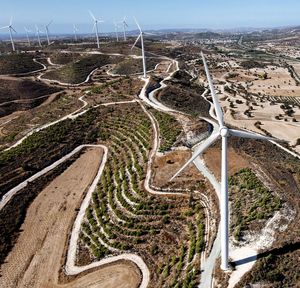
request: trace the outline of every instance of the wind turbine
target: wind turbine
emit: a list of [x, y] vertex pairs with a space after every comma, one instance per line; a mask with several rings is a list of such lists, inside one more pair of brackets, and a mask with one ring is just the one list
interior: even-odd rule
[[92, 18], [94, 22], [93, 30], [93, 32], [95, 28], [96, 37], [97, 41], [97, 46], [99, 50], [100, 47], [99, 38], [98, 23], [103, 23], [104, 21], [97, 19], [95, 17], [91, 11], [89, 11], [90, 15]]
[[117, 43], [119, 40], [119, 36], [118, 33], [119, 35], [118, 30], [118, 25], [114, 20], [115, 31]]
[[24, 28], [24, 29], [26, 33], [27, 41], [29, 46], [31, 46], [29, 35], [29, 34], [31, 31], [25, 27]]
[[38, 43], [41, 48], [42, 46], [40, 36], [40, 34], [42, 31], [41, 32], [37, 25], [35, 25], [36, 30], [36, 34], [38, 38]]
[[45, 28], [47, 40], [48, 46], [52, 43], [50, 43], [49, 34], [49, 26], [52, 24], [53, 20], [51, 20], [46, 26], [45, 24]]
[[10, 38], [13, 51], [15, 51], [15, 46], [12, 34], [12, 30], [13, 31], [16, 33], [17, 33], [16, 31], [12, 26], [12, 18], [11, 16], [10, 22], [8, 26], [1, 27], [0, 30], [3, 29], [9, 28], [7, 29], [9, 29]]
[[126, 16], [125, 16], [122, 22], [121, 22], [123, 26], [123, 31], [124, 41], [126, 41], [127, 40], [126, 35], [126, 29], [128, 26], [128, 25], [126, 21]]
[[77, 25], [73, 24], [73, 28], [74, 36], [75, 41], [77, 42], [78, 38], [77, 37], [77, 32], [80, 30], [75, 26]]
[[143, 35], [144, 33], [141, 28], [136, 19], [136, 18], [133, 19], [135, 20], [137, 27], [138, 25], [138, 28], [140, 32], [140, 33], [137, 38], [131, 49], [132, 50], [136, 45], [139, 40], [141, 40], [142, 53], [143, 65], [143, 78], [145, 79], [147, 78], [146, 63], [145, 53], [144, 46]]
[[261, 140], [275, 140], [275, 139], [257, 134], [244, 131], [236, 130], [227, 128], [224, 124], [223, 113], [217, 98], [212, 81], [204, 55], [201, 53], [211, 93], [219, 126], [219, 131], [211, 135], [209, 139], [204, 143], [194, 152], [192, 157], [188, 161], [171, 179], [172, 180], [176, 177], [191, 163], [198, 157], [217, 140], [220, 138], [222, 139], [221, 162], [221, 194], [220, 201], [221, 223], [221, 269], [225, 270], [229, 269], [228, 261], [229, 255], [229, 215], [228, 204], [229, 200], [228, 195], [228, 170], [227, 147], [227, 143], [228, 137], [233, 136], [237, 137]]

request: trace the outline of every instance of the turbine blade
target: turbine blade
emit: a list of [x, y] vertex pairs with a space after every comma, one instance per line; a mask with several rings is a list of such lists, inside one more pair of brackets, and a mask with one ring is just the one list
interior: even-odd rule
[[89, 13], [93, 20], [96, 21], [96, 19], [92, 12], [89, 10]]
[[145, 35], [153, 36], [157, 36], [157, 34], [146, 32], [142, 33]]
[[12, 25], [13, 18], [11, 15], [9, 27], [10, 26]]
[[200, 146], [193, 154], [193, 155], [184, 165], [170, 180], [171, 181], [175, 179], [179, 174], [201, 154], [208, 148], [219, 138], [219, 134], [214, 134], [209, 138], [202, 144]]
[[45, 26], [49, 27], [53, 22], [53, 20], [52, 20]]
[[203, 52], [201, 52], [202, 57], [205, 70], [207, 77], [207, 81], [208, 79], [209, 86], [213, 100], [214, 105], [218, 122], [219, 122], [219, 125], [222, 126], [224, 125], [223, 117], [223, 113], [217, 98], [212, 80], [212, 79], [209, 72], [205, 57], [204, 56]]
[[140, 33], [136, 40], [131, 49], [132, 50], [134, 48], [141, 37], [141, 35]]
[[127, 27], [128, 27], [128, 25], [126, 21], [126, 16], [124, 16], [123, 21], [123, 25]]
[[138, 28], [142, 34], [142, 30], [136, 18], [134, 16], [134, 20], [136, 24], [138, 27]]
[[11, 29], [16, 33], [18, 32], [11, 26], [10, 25], [10, 29]]
[[231, 136], [244, 138], [260, 140], [266, 140], [266, 141], [270, 140], [274, 141], [278, 141], [278, 140], [272, 137], [269, 137], [255, 133], [246, 131], [237, 130], [233, 129], [229, 129], [229, 132]]
[[3, 26], [5, 27], [1, 27], [0, 29], [5, 29], [11, 27], [9, 26]]

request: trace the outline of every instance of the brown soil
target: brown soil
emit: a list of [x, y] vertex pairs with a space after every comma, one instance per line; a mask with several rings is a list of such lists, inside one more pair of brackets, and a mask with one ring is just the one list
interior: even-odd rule
[[[187, 162], [191, 155], [190, 151], [174, 151], [162, 156], [156, 158], [153, 166], [154, 170], [153, 175], [153, 184], [158, 187], [168, 186], [169, 181], [174, 174]], [[192, 163], [186, 170], [181, 173], [173, 182], [176, 184], [181, 184], [178, 186], [187, 188], [194, 184], [200, 180], [205, 180], [201, 174]]]
[[[120, 287], [122, 282], [123, 287], [136, 287], [140, 280], [140, 277], [134, 268], [123, 263], [114, 265], [112, 270], [110, 266], [91, 273], [68, 284], [62, 285], [58, 283], [59, 272], [65, 259], [62, 259], [66, 248], [67, 238], [73, 223], [75, 214], [75, 209], [78, 208], [83, 197], [83, 193], [94, 178], [100, 163], [102, 155], [96, 147], [88, 150], [73, 164], [62, 174], [41, 192], [28, 209], [26, 218], [21, 228], [22, 231], [14, 247], [1, 268], [1, 272], [0, 287], [97, 287]], [[127, 286], [124, 283], [125, 279], [129, 281]]]
[[[244, 168], [251, 167], [250, 163], [245, 156], [242, 155], [237, 153], [232, 147], [228, 147], [228, 172], [229, 176], [232, 175], [237, 172]], [[209, 149], [203, 154], [203, 156], [206, 164], [210, 171], [212, 171], [218, 180], [220, 180], [221, 164], [221, 152], [220, 148], [214, 147]]]
[[51, 87], [41, 83], [28, 80], [22, 80], [14, 78], [7, 79], [0, 79], [0, 116], [4, 116], [9, 114], [15, 111], [22, 110], [27, 110], [35, 107], [39, 105], [45, 101], [49, 95], [62, 90], [55, 87]]

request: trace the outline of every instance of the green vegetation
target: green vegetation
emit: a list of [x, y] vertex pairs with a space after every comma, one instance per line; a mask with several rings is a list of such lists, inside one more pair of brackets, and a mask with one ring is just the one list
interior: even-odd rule
[[45, 78], [54, 80], [66, 83], [75, 84], [84, 82], [89, 74], [95, 69], [105, 65], [113, 63], [117, 61], [116, 56], [96, 55], [89, 55], [91, 56], [82, 57], [80, 60], [74, 61], [54, 71], [50, 71], [44, 75]]
[[258, 260], [251, 272], [247, 274], [245, 278], [237, 286], [238, 288], [247, 286], [247, 284], [257, 284], [255, 283], [263, 284], [267, 287], [281, 288], [298, 287], [299, 281], [300, 270], [299, 263], [300, 252], [299, 248], [299, 243], [294, 243], [296, 244], [287, 245], [284, 247], [272, 250], [268, 254], [267, 252], [262, 254], [260, 259]]
[[231, 227], [234, 231], [234, 235], [237, 240], [241, 239], [244, 232], [250, 228], [250, 225], [254, 230], [261, 220], [266, 220], [272, 217], [275, 212], [280, 209], [282, 204], [280, 198], [267, 189], [252, 171], [250, 168], [245, 168], [235, 174], [229, 178], [230, 192], [232, 204], [232, 225]]
[[181, 126], [174, 116], [169, 115], [169, 114], [157, 111], [158, 110], [151, 109], [152, 114], [153, 114], [157, 121], [159, 125], [160, 137], [161, 137], [159, 151], [161, 152], [165, 152], [171, 149], [181, 132]]
[[[139, 74], [143, 73], [142, 59], [138, 59], [128, 58], [130, 59], [125, 59], [125, 60], [117, 64], [115, 68], [113, 69], [113, 73], [121, 75], [126, 75]], [[147, 61], [147, 70], [153, 70], [158, 62], [158, 60], [156, 59], [148, 58]]]
[[[152, 254], [151, 258], [154, 262], [149, 261], [149, 257], [145, 258], [153, 277], [169, 284], [177, 279], [183, 283], [194, 282], [194, 274], [199, 274], [199, 248], [197, 248], [198, 235], [203, 235], [196, 216], [200, 210], [200, 205], [193, 207], [187, 217], [177, 211], [187, 211], [189, 203], [188, 199], [180, 197], [170, 197], [153, 196], [146, 192], [143, 185], [146, 173], [149, 152], [152, 140], [152, 128], [150, 120], [137, 103], [133, 103], [120, 106], [92, 108], [88, 112], [73, 120], [66, 120], [31, 135], [20, 145], [8, 151], [1, 151], [0, 156], [1, 192], [4, 193], [38, 171], [49, 165], [71, 151], [80, 144], [96, 143], [100, 142], [109, 147], [109, 155], [102, 176], [94, 193], [82, 224], [79, 245], [88, 250], [95, 260], [100, 259], [111, 253], [115, 254], [121, 251], [130, 251], [143, 255]], [[16, 234], [11, 231], [18, 231], [26, 214], [26, 210], [30, 202], [20, 196], [17, 202], [9, 202], [9, 212], [19, 208], [24, 218], [15, 219], [12, 213], [3, 215], [6, 222], [10, 219], [12, 229], [1, 228], [0, 233], [15, 240]], [[187, 273], [185, 268], [188, 264], [190, 241], [187, 227], [189, 222], [193, 222], [194, 238], [195, 236], [193, 258], [189, 264], [194, 267]], [[157, 273], [157, 267], [152, 263], [161, 263], [163, 276]], [[173, 251], [179, 242], [184, 247], [182, 251]], [[84, 253], [79, 255], [79, 263], [86, 261]], [[29, 194], [31, 203], [37, 194]], [[45, 184], [53, 178], [44, 177]], [[166, 261], [165, 255], [173, 255]], [[24, 189], [19, 195], [23, 196]], [[151, 253], [150, 247], [154, 247]]]
[[264, 63], [252, 60], [246, 60], [248, 61], [244, 61], [240, 63], [240, 66], [246, 69], [259, 68], [265, 68], [266, 65]]
[[53, 53], [49, 55], [49, 56], [51, 60], [54, 64], [64, 65], [75, 61], [80, 60], [81, 56], [79, 53]]
[[34, 56], [25, 53], [21, 53], [21, 54], [0, 55], [0, 73], [1, 75], [6, 74], [17, 74], [26, 73], [44, 68], [39, 64], [33, 61]]

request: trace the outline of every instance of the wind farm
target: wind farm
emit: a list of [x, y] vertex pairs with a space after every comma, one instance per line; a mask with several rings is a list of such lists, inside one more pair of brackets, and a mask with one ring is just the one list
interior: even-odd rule
[[[72, 9], [65, 3], [46, 5], [44, 11], [29, 3], [23, 6], [26, 17], [12, 11], [13, 3], [4, 4], [0, 27], [0, 288], [33, 287], [184, 288], [299, 287], [300, 229], [300, 30], [299, 25], [263, 24], [258, 27], [238, 23], [237, 10], [229, 3], [227, 8], [220, 2], [213, 17], [208, 13], [213, 7], [209, 4], [188, 6], [178, 1], [162, 3], [160, 9], [129, 3], [89, 3], [89, 7], [72, 3]], [[266, 21], [268, 13], [282, 11], [276, 3], [269, 12], [262, 4], [252, 3], [246, 9], [256, 13], [257, 21]], [[252, 21], [244, 11], [239, 11], [244, 18]]]

